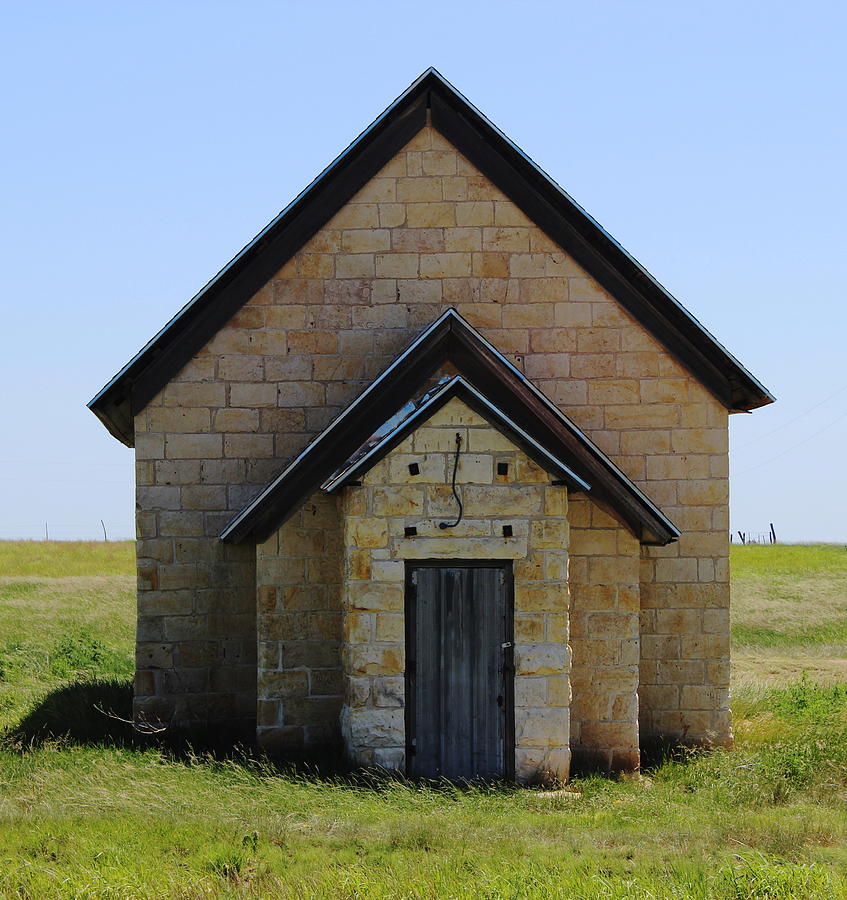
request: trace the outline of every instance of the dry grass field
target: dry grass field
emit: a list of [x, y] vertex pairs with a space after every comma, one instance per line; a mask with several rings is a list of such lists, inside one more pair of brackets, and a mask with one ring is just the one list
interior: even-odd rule
[[732, 579], [733, 674], [736, 686], [750, 680], [773, 684], [783, 683], [806, 672], [810, 678], [825, 684], [847, 681], [847, 548], [842, 545], [753, 545], [733, 548]]
[[423, 787], [390, 777], [330, 776], [278, 768], [245, 752], [217, 759], [132, 740], [128, 727], [100, 710], [127, 714], [133, 633], [132, 544], [3, 543], [0, 551], [0, 898], [293, 898], [491, 898], [634, 898], [638, 900], [847, 897], [847, 550], [839, 546], [735, 547], [733, 551], [735, 751], [672, 755], [635, 779], [578, 778], [559, 795], [507, 787]]

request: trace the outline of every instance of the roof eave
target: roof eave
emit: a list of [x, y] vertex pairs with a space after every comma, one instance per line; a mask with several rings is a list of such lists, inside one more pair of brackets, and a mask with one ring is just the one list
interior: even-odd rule
[[[354, 190], [338, 191], [333, 189], [332, 180], [351, 168], [355, 157], [360, 157], [363, 150], [387, 144], [391, 151], [389, 157], [412, 138], [425, 124], [428, 86], [442, 77], [430, 67], [391, 104], [337, 157], [160, 329], [86, 405], [120, 441], [127, 442], [120, 427], [112, 428], [108, 422], [118, 408], [129, 407], [126, 416], [130, 418], [153, 397], [157, 389], [145, 385], [142, 396], [137, 396], [137, 386], [147, 372], [169, 356], [170, 346], [191, 329], [210, 301], [229, 287], [257, 255], [274, 243], [276, 237], [290, 226], [319, 193], [338, 196], [337, 203], [328, 202], [320, 217], [323, 221], [294, 235], [290, 257], [384, 164], [385, 152], [377, 154], [379, 162], [371, 165], [372, 173], [355, 180], [361, 181]], [[203, 337], [190, 342], [202, 346], [244, 302], [245, 297], [213, 328], [196, 329]], [[255, 293], [283, 263], [284, 259], [252, 279]]]
[[[752, 409], [774, 402], [774, 397], [676, 298], [552, 178], [452, 85], [441, 79], [450, 92], [431, 100], [432, 123], [526, 213], [531, 220], [581, 264], [629, 311], [639, 305], [638, 320], [729, 409]], [[516, 191], [512, 172], [517, 172], [524, 180]]]
[[87, 408], [99, 419], [113, 437], [128, 447], [133, 448], [135, 444], [134, 424], [132, 418], [127, 416], [129, 405], [117, 404], [108, 401], [100, 403], [97, 396], [87, 403]]

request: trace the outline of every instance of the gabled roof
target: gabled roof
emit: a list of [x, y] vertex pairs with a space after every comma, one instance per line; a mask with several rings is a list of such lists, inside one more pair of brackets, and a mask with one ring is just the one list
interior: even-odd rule
[[591, 486], [573, 472], [566, 463], [549, 452], [529, 433], [523, 430], [460, 375], [455, 375], [427, 394], [421, 403], [391, 424], [382, 435], [362, 447], [320, 486], [326, 493], [332, 493], [360, 477], [452, 399], [460, 399], [526, 453], [529, 458], [573, 491], [589, 491]]
[[680, 532], [652, 501], [573, 423], [550, 400], [452, 308], [430, 325], [409, 347], [298, 456], [253, 502], [229, 523], [221, 534], [221, 540], [238, 543], [248, 540], [263, 541], [323, 485], [327, 485], [339, 468], [386, 422], [387, 416], [418, 394], [438, 368], [451, 362], [461, 376], [452, 390], [459, 391], [467, 385], [466, 397], [479, 396], [488, 409], [496, 410], [500, 423], [523, 435], [548, 457], [547, 465], [559, 465], [564, 480], [569, 479], [576, 489], [590, 490], [592, 498], [625, 522], [642, 542], [663, 545], [676, 539]]
[[432, 67], [424, 73], [173, 318], [88, 404], [113, 435], [131, 447], [134, 441], [133, 418], [189, 359], [359, 190], [426, 124], [428, 110], [433, 125], [555, 242], [568, 253], [609, 292], [730, 410], [750, 410], [773, 402], [773, 397], [700, 323], [563, 190]]

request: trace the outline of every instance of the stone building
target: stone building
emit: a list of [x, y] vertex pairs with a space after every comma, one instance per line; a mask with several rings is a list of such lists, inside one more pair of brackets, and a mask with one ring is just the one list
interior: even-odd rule
[[136, 451], [139, 596], [135, 716], [181, 730], [254, 735], [269, 753], [308, 754], [342, 746], [354, 761], [429, 776], [567, 777], [572, 761], [608, 770], [637, 768], [641, 747], [657, 739], [724, 745], [732, 741], [729, 707], [728, 414], [772, 403], [771, 394], [583, 210], [433, 69], [426, 72], [197, 295], [89, 404], [113, 435]]

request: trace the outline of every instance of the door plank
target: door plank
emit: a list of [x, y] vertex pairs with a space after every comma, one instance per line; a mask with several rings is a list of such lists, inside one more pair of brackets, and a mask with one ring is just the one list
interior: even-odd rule
[[511, 669], [506, 664], [504, 646], [511, 633], [505, 573], [501, 566], [414, 566], [408, 613], [414, 633], [410, 642], [410, 710], [413, 729], [409, 773], [421, 777], [467, 780], [478, 777], [501, 778], [510, 775], [507, 758], [507, 718], [511, 695]]

